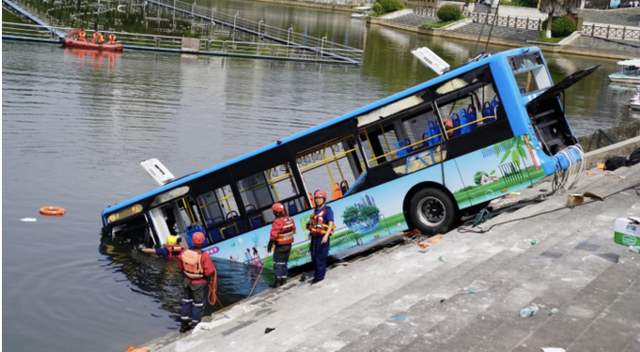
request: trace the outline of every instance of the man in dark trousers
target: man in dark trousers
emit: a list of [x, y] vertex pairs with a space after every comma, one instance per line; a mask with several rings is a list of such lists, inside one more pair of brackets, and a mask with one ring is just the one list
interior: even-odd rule
[[286, 282], [288, 269], [287, 267], [292, 244], [294, 240], [296, 229], [294, 220], [286, 214], [284, 205], [280, 203], [273, 203], [272, 210], [276, 218], [273, 222], [270, 234], [270, 240], [268, 246], [268, 251], [273, 252], [273, 256], [275, 280], [271, 287], [276, 288], [282, 285]]
[[180, 332], [185, 332], [193, 328], [200, 322], [205, 301], [205, 293], [209, 280], [216, 270], [214, 265], [208, 253], [200, 251], [205, 239], [203, 232], [197, 232], [192, 235], [193, 249], [187, 249], [182, 252], [179, 258], [178, 265], [184, 274], [183, 289], [184, 289], [181, 307], [181, 325]]
[[334, 215], [331, 207], [326, 206], [326, 202], [327, 196], [326, 192], [319, 190], [315, 190], [314, 197], [315, 209], [307, 224], [307, 228], [310, 232], [311, 241], [310, 246], [310, 251], [314, 273], [314, 277], [311, 284], [317, 283], [323, 280], [325, 276], [327, 261], [330, 245], [330, 237], [335, 227], [334, 222]]

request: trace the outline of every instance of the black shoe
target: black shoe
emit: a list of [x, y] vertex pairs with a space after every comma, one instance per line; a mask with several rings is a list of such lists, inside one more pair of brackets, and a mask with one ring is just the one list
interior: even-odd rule
[[318, 279], [314, 278], [311, 282], [311, 285], [317, 284], [318, 283], [324, 280], [325, 279]]
[[281, 278], [280, 281], [280, 286], [282, 286], [286, 284], [287, 280], [287, 278]]
[[188, 322], [182, 322], [180, 328], [180, 333], [184, 333], [190, 330], [191, 330], [192, 327], [190, 323]]

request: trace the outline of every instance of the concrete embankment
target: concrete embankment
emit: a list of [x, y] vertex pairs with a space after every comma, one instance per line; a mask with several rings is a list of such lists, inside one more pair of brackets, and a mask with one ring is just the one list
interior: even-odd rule
[[271, 3], [291, 6], [311, 8], [319, 9], [323, 9], [332, 11], [353, 12], [355, 7], [362, 5], [360, 2], [353, 2], [353, 4], [348, 4], [348, 2], [339, 3], [332, 1], [319, 1], [277, 0], [256, 0], [259, 2]]
[[[610, 173], [591, 171], [584, 175], [574, 192], [589, 191], [605, 197], [605, 201], [591, 201], [571, 209], [566, 207], [566, 193], [559, 192], [545, 200], [514, 212], [498, 216], [481, 225], [482, 233], [451, 231], [424, 253], [411, 241], [332, 267], [323, 283], [312, 286], [294, 281], [277, 290], [270, 290], [214, 315], [210, 321], [201, 323], [193, 333], [182, 336], [172, 335], [150, 342], [151, 351], [399, 351], [540, 351], [540, 347], [560, 347], [570, 351], [640, 351], [640, 255], [614, 243], [612, 226], [615, 218], [640, 214], [640, 185], [640, 165]], [[530, 197], [550, 188], [550, 184], [542, 183], [538, 187], [526, 190], [520, 197]], [[533, 316], [520, 317], [522, 309]]]

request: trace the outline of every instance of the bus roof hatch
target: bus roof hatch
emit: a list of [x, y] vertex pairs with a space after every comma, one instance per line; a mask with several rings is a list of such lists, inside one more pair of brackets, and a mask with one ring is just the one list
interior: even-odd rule
[[155, 181], [161, 186], [175, 179], [175, 176], [156, 158], [150, 158], [139, 163]]

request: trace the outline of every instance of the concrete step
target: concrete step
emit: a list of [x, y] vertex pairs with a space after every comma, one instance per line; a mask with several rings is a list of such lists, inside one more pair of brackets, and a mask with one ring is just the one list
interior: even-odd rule
[[[385, 340], [383, 344], [370, 340], [366, 336], [352, 344], [354, 349], [366, 350], [377, 345], [385, 345], [390, 350], [401, 348], [429, 328], [424, 322], [414, 323], [421, 320], [421, 316], [426, 315], [432, 317], [432, 324], [445, 319], [447, 314], [438, 314], [437, 310], [441, 304], [444, 308], [449, 302], [443, 305], [438, 302], [444, 297], [458, 301], [475, 295], [460, 294], [462, 288], [488, 284], [475, 279], [482, 278], [481, 274], [493, 272], [504, 266], [522, 253], [530, 249], [531, 245], [518, 238], [513, 238], [499, 247], [509, 248], [480, 263], [476, 263], [467, 271], [461, 275], [457, 275], [450, 281], [438, 283], [428, 283], [426, 289], [431, 291], [433, 297], [428, 300], [423, 300], [406, 311], [407, 321], [412, 322], [397, 336], [387, 336], [383, 332], [388, 322], [383, 323], [376, 329], [372, 331], [372, 335], [376, 335], [376, 340], [380, 339]], [[562, 241], [562, 239], [556, 239], [552, 241], [544, 241], [534, 249], [541, 251], [548, 247], [553, 247], [557, 241]], [[532, 228], [533, 232], [538, 232], [539, 228]], [[469, 236], [485, 236], [473, 234]]]
[[[418, 253], [417, 249], [414, 245], [402, 250], [411, 257], [421, 256], [427, 259], [422, 266], [414, 269], [425, 273], [420, 273], [411, 279], [405, 280], [406, 284], [391, 291], [377, 293], [362, 300], [342, 311], [325, 319], [311, 328], [318, 332], [317, 336], [323, 336], [322, 339], [308, 339], [291, 350], [297, 351], [314, 350], [320, 345], [327, 342], [326, 335], [335, 337], [334, 345], [342, 344], [346, 341], [352, 341], [359, 336], [363, 336], [380, 324], [419, 300], [425, 299], [423, 295], [416, 295], [415, 292], [425, 292], [425, 287], [449, 278], [453, 280], [456, 271], [465, 272], [482, 261], [486, 256], [495, 255], [499, 250], [487, 244], [479, 246], [465, 245], [460, 244], [455, 249], [455, 253], [451, 252], [451, 257], [446, 263], [439, 260], [440, 247], [435, 247], [425, 254]], [[474, 243], [471, 238], [460, 243]], [[388, 307], [381, 311], [380, 307]], [[373, 310], [377, 314], [370, 314]], [[376, 310], [369, 309], [374, 306]], [[385, 280], [381, 275], [380, 280]], [[396, 263], [390, 263], [391, 267]]]
[[[425, 349], [432, 350], [450, 350], [437, 347], [433, 348], [429, 346], [436, 345], [439, 340], [445, 342], [447, 338], [464, 328], [467, 323], [485, 308], [494, 304], [498, 306], [508, 304], [509, 298], [515, 297], [511, 293], [523, 280], [525, 285], [529, 282], [535, 282], [549, 275], [542, 271], [548, 268], [557, 269], [566, 267], [570, 275], [571, 265], [575, 268], [583, 265], [579, 259], [585, 254], [572, 249], [581, 240], [580, 236], [573, 235], [560, 241], [557, 245], [553, 246], [554, 253], [569, 253], [576, 251], [575, 255], [563, 255], [558, 260], [552, 259], [541, 259], [532, 251], [524, 253], [506, 264], [504, 269], [499, 269], [494, 272], [485, 268], [484, 276], [478, 276], [487, 282], [490, 287], [487, 297], [480, 295], [468, 295], [469, 299], [461, 302], [455, 301], [456, 308], [444, 312], [456, 319], [447, 319], [440, 321], [429, 319], [416, 322], [422, 327], [428, 326], [429, 322], [434, 325], [431, 329], [427, 329], [408, 345], [399, 344], [388, 349], [403, 349], [420, 351]], [[512, 314], [516, 314], [523, 305], [511, 306]], [[437, 316], [439, 312], [428, 311], [428, 316]], [[529, 291], [537, 292], [530, 287]], [[515, 296], [523, 297], [522, 293]], [[593, 276], [597, 275], [597, 271]]]
[[[601, 222], [588, 224], [594, 234], [586, 241], [580, 243], [569, 253], [562, 255], [574, 262], [573, 267], [577, 267], [575, 273], [582, 273], [581, 277], [575, 276], [570, 269], [558, 271], [561, 267], [553, 266], [553, 272], [545, 273], [546, 288], [532, 302], [552, 307], [559, 307], [561, 315], [570, 308], [570, 302], [576, 297], [580, 297], [581, 291], [601, 275], [598, 271], [606, 272], [607, 268], [619, 266], [604, 259], [613, 252], [624, 252], [623, 247], [615, 248], [611, 238], [611, 223], [608, 219], [614, 216], [600, 215]], [[558, 319], [556, 315], [550, 317], [540, 314], [532, 318], [522, 319], [516, 314], [504, 319], [488, 333], [485, 328], [482, 332], [483, 338], [471, 346], [470, 351], [485, 351], [510, 350], [520, 345], [540, 327], [547, 327], [550, 322]], [[609, 214], [614, 214], [624, 207], [624, 202], [612, 203], [612, 207], [608, 209]], [[554, 344], [544, 344], [544, 346], [553, 346]], [[541, 343], [550, 341], [546, 340], [537, 342]], [[595, 268], [597, 276], [593, 276]], [[526, 346], [533, 346], [530, 342]], [[475, 328], [470, 327], [470, 332]]]

